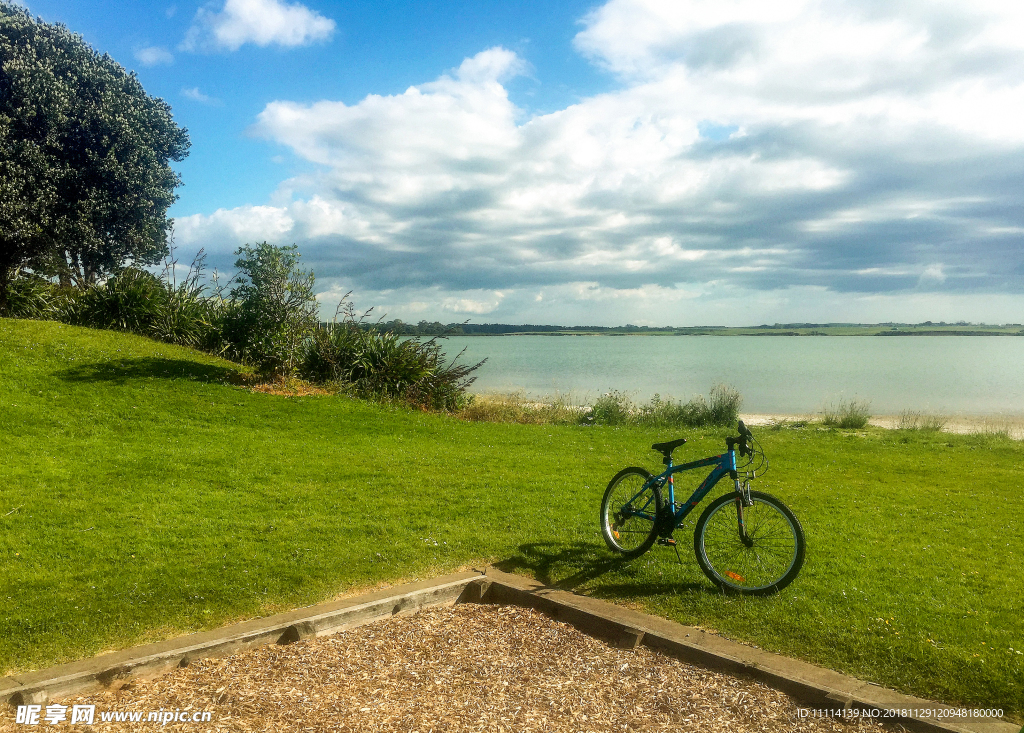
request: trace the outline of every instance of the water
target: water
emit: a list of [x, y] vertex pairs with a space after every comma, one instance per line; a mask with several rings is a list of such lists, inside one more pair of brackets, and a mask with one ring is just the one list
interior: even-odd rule
[[471, 392], [523, 392], [529, 396], [540, 397], [570, 393], [579, 399], [593, 398], [612, 389], [625, 392], [641, 402], [656, 394], [685, 400], [696, 394], [707, 394], [712, 386], [721, 382], [737, 388], [743, 396], [743, 413], [805, 414], [818, 412], [827, 404], [854, 398], [868, 400], [874, 414], [896, 414], [906, 409], [939, 414], [1024, 416], [1024, 337], [896, 337], [620, 336], [508, 336], [500, 337], [450, 337], [444, 348], [451, 355], [465, 347], [464, 361], [486, 359]]

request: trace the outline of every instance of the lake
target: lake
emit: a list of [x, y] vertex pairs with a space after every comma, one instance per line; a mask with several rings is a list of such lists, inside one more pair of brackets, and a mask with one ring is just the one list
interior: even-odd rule
[[896, 414], [906, 409], [940, 414], [1024, 416], [1024, 336], [985, 337], [921, 336], [907, 337], [629, 336], [505, 336], [497, 337], [450, 337], [443, 347], [450, 356], [465, 348], [464, 361], [489, 360], [477, 372], [473, 392], [524, 392], [527, 396], [542, 397], [568, 393], [585, 401], [613, 389], [628, 393], [634, 400], [645, 401], [655, 394], [685, 400], [696, 394], [707, 395], [713, 385], [721, 382], [737, 388], [743, 396], [743, 413], [805, 414], [818, 412], [827, 404], [854, 398], [868, 400], [874, 414]]

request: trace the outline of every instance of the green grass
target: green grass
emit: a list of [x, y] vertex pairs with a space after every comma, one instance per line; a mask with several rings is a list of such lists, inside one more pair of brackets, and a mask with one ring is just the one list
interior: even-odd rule
[[[721, 597], [700, 573], [682, 531], [683, 565], [664, 547], [630, 563], [620, 563], [605, 549], [597, 528], [597, 508], [608, 478], [625, 465], [660, 466], [649, 445], [677, 434], [651, 428], [477, 423], [335, 397], [286, 398], [248, 392], [232, 385], [236, 365], [138, 337], [41, 322], [0, 319], [0, 670], [36, 668], [142, 642], [315, 602], [360, 587], [438, 573], [484, 560], [571, 589], [636, 607], [917, 695], [972, 707], [1000, 707], [1021, 722], [1024, 705], [1024, 592], [1024, 445], [999, 436], [955, 436], [931, 431], [833, 430], [814, 425], [757, 432], [773, 465], [759, 486], [792, 506], [808, 533], [808, 559], [799, 579], [777, 596], [760, 599]], [[725, 429], [691, 429], [677, 459], [722, 452]]]

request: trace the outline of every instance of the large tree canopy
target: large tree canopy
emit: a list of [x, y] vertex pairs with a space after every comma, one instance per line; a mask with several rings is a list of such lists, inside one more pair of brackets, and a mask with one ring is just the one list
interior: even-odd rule
[[134, 73], [128, 73], [108, 55], [99, 53], [64, 26], [47, 24], [6, 0], [0, 0], [0, 312], [4, 309], [8, 279], [16, 269], [28, 264], [79, 284], [93, 282], [129, 262], [143, 265], [158, 262], [166, 251], [170, 221], [166, 215], [181, 179], [169, 164], [186, 158], [190, 144], [187, 131], [174, 124], [169, 104], [147, 95]]

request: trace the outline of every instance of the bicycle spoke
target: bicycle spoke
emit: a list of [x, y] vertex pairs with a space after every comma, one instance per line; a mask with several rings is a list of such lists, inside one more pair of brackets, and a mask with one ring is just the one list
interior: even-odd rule
[[657, 495], [654, 488], [647, 482], [651, 475], [641, 469], [626, 469], [613, 479], [606, 491], [602, 503], [601, 518], [603, 535], [610, 548], [624, 554], [634, 554], [646, 550], [653, 542], [657, 505]]
[[796, 532], [787, 519], [774, 505], [756, 498], [752, 506], [744, 508], [744, 524], [749, 545], [741, 540], [736, 522], [735, 505], [732, 501], [722, 502], [707, 519], [702, 527], [703, 552], [710, 572], [723, 584], [742, 590], [759, 590], [769, 588], [783, 578], [796, 561], [798, 550]]

